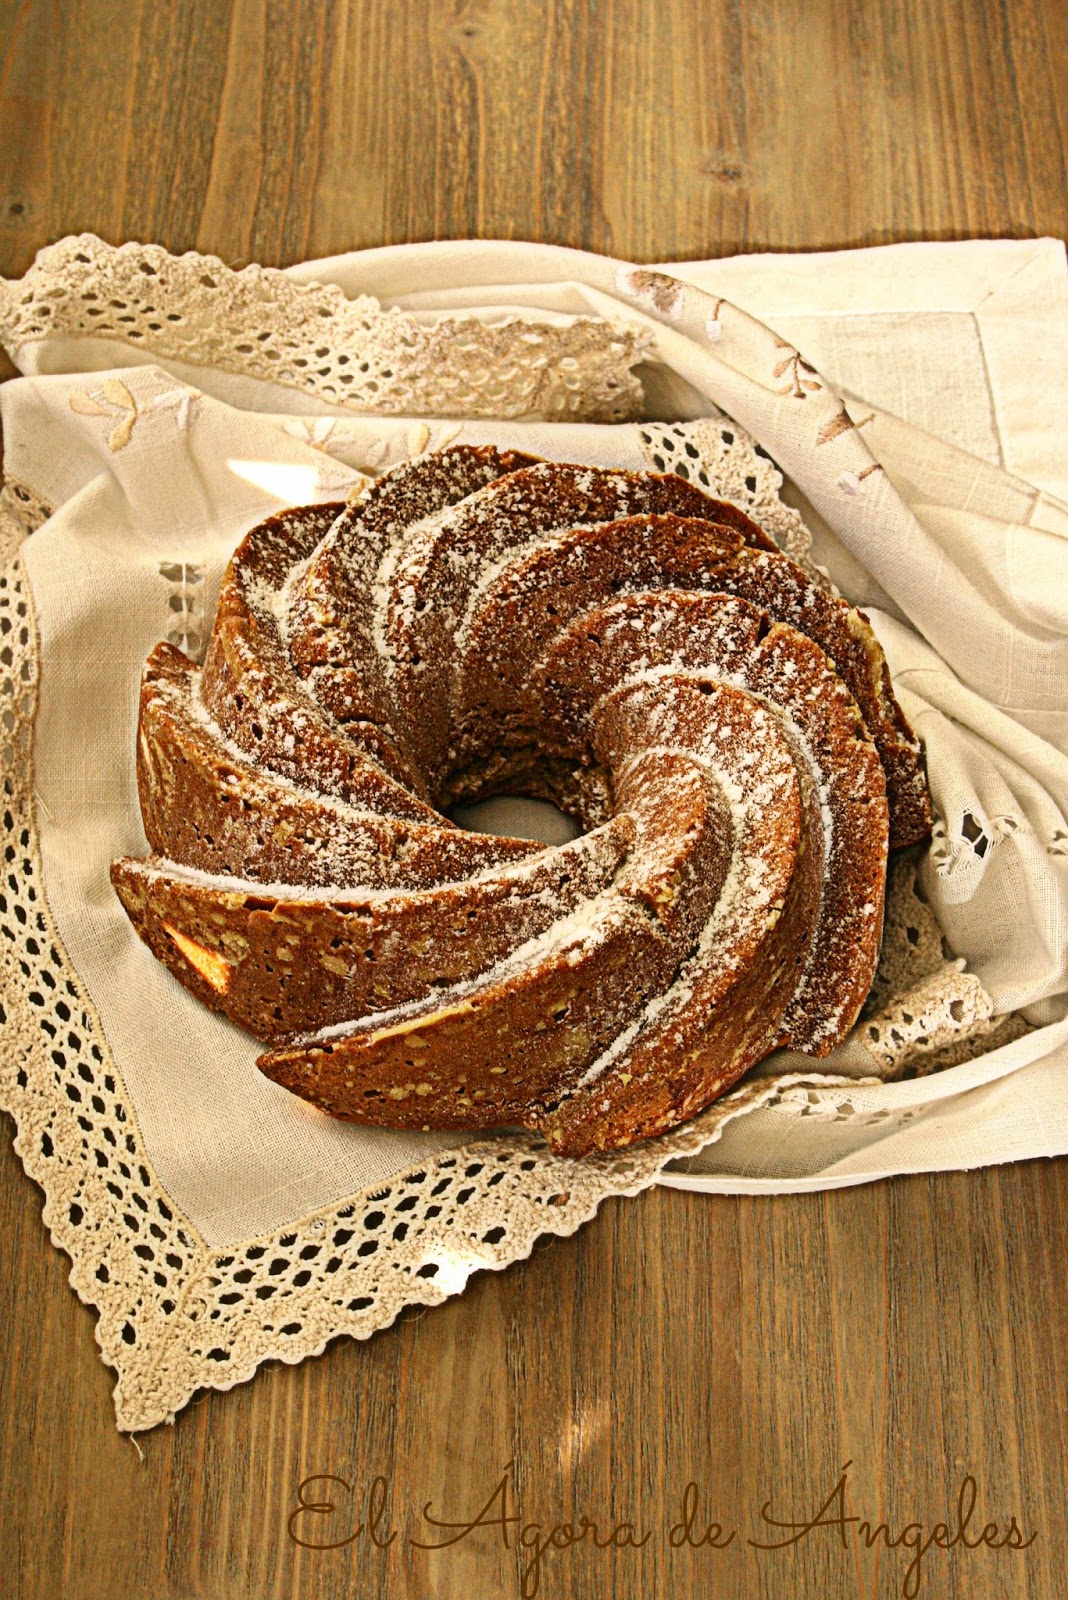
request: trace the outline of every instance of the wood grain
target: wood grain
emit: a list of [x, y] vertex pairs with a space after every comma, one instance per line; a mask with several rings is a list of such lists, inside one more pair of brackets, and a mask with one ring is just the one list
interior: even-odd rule
[[[550, 1523], [578, 1514], [657, 1530], [642, 1550], [550, 1552], [538, 1593], [551, 1596], [873, 1599], [901, 1595], [908, 1554], [845, 1546], [825, 1528], [785, 1551], [753, 1550], [764, 1502], [782, 1519], [813, 1513], [849, 1459], [853, 1509], [897, 1528], [950, 1515], [966, 1474], [980, 1482], [979, 1523], [1015, 1516], [1040, 1537], [1027, 1552], [930, 1551], [920, 1593], [955, 1600], [1060, 1600], [1068, 1558], [1063, 1472], [1068, 1453], [1068, 1162], [1038, 1163], [800, 1197], [713, 1200], [666, 1190], [607, 1205], [594, 1225], [361, 1345], [343, 1341], [296, 1369], [279, 1364], [229, 1394], [208, 1393], [136, 1447], [113, 1430], [108, 1372], [40, 1221], [40, 1199], [5, 1140], [0, 1148], [0, 1590], [23, 1600], [185, 1600], [185, 1596], [389, 1600], [519, 1595], [523, 1559], [489, 1528], [438, 1554], [358, 1542], [330, 1552], [301, 1549], [286, 1533], [302, 1477], [334, 1472], [356, 1486], [359, 1512], [376, 1473], [388, 1478], [395, 1526], [426, 1538], [423, 1504], [442, 1517], [473, 1516], [511, 1460], [523, 1518]], [[0, 272], [22, 273], [39, 245], [78, 229], [277, 264], [359, 246], [436, 237], [528, 237], [660, 261], [754, 249], [824, 248], [908, 238], [1065, 232], [1064, 13], [1060, 0], [825, 0], [700, 4], [695, 0], [204, 0], [0, 0]], [[665, 1538], [689, 1479], [700, 1484], [701, 1515], [739, 1528], [727, 1551], [672, 1549]]]
[[0, 192], [0, 269], [21, 274], [42, 242], [83, 229], [276, 265], [376, 243], [469, 236], [542, 239], [647, 260], [778, 249], [874, 244], [901, 238], [1060, 234], [1066, 225], [1065, 30], [1061, 0], [879, 0], [750, 0], [662, 0], [294, 0], [4, 0], [0, 8], [0, 148], [7, 152]]

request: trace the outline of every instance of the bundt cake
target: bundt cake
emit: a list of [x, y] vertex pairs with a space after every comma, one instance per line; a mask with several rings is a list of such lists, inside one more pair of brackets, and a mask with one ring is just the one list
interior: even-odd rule
[[[745, 514], [678, 477], [552, 464], [489, 448], [453, 447], [388, 472], [358, 502], [299, 508], [263, 522], [245, 537], [228, 567], [203, 670], [168, 643], [154, 649], [143, 674], [138, 735], [138, 787], [151, 858], [116, 860], [111, 878], [136, 931], [186, 988], [268, 1044], [257, 1064], [272, 1079], [335, 1116], [367, 1124], [424, 1129], [527, 1125], [575, 1156], [644, 1139], [700, 1110], [778, 1045], [823, 1058], [849, 1031], [870, 988], [880, 945], [888, 848], [922, 840], [931, 823], [920, 748], [895, 701], [885, 660], [865, 617], [788, 559]], [[497, 791], [549, 797], [582, 823], [582, 836], [558, 847], [464, 831], [446, 818], [450, 807]]]

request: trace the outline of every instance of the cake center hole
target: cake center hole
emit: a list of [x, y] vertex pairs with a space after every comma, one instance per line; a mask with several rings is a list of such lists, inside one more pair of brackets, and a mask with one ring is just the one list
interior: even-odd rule
[[581, 825], [548, 800], [508, 795], [497, 795], [475, 803], [454, 805], [447, 813], [451, 820], [465, 830], [527, 839], [548, 845], [562, 844], [579, 836], [583, 831]]

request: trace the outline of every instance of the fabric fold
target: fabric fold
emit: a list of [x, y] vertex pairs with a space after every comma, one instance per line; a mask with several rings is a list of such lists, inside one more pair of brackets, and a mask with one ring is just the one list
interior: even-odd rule
[[[114, 250], [84, 236], [42, 257], [30, 287], [0, 285], [0, 326], [24, 375], [0, 389], [8, 477], [0, 510], [13, 559], [0, 592], [9, 732], [11, 892], [1, 912], [8, 1037], [2, 1089], [19, 1122], [19, 1151], [48, 1194], [49, 1226], [72, 1258], [78, 1291], [102, 1308], [101, 1348], [118, 1370], [122, 1426], [144, 1427], [173, 1414], [199, 1384], [236, 1382], [269, 1355], [307, 1355], [339, 1331], [364, 1337], [406, 1305], [460, 1292], [471, 1272], [525, 1255], [539, 1231], [572, 1232], [608, 1194], [635, 1193], [681, 1155], [695, 1170], [671, 1180], [735, 1191], [830, 1186], [884, 1175], [1067, 1151], [1068, 995], [1068, 506], [1002, 464], [979, 423], [973, 454], [886, 406], [833, 383], [805, 350], [718, 291], [728, 276], [742, 301], [746, 267], [695, 263], [678, 274], [546, 246], [466, 242], [381, 249], [270, 274], [134, 245]], [[821, 1079], [784, 1055], [692, 1125], [614, 1161], [567, 1164], [513, 1134], [482, 1141], [347, 1128], [297, 1102], [255, 1071], [252, 1038], [198, 1008], [135, 940], [106, 882], [112, 857], [143, 850], [133, 775], [140, 663], [161, 637], [197, 656], [207, 637], [223, 567], [245, 529], [289, 503], [343, 499], [391, 464], [452, 443], [490, 443], [560, 460], [681, 474], [747, 509], [802, 565], [820, 566], [847, 597], [868, 605], [906, 711], [924, 740], [938, 821], [931, 846], [896, 864], [884, 958], [867, 1013]], [[958, 274], [971, 299], [1011, 304], [1052, 256], [1016, 246]], [[819, 258], [788, 259], [776, 303], [832, 318], [842, 262], [821, 286]], [[940, 252], [931, 293], [946, 316], [947, 256]], [[1049, 386], [1047, 439], [1064, 413], [1063, 386]], [[1041, 429], [1030, 419], [1025, 450], [1033, 460]], [[999, 340], [1012, 316], [987, 308]], [[847, 377], [849, 341], [829, 349]], [[749, 268], [769, 297], [770, 267]]]

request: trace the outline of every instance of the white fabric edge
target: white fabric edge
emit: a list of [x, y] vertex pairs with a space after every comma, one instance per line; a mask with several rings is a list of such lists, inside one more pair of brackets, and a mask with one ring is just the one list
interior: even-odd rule
[[1038, 263], [1048, 283], [1065, 273], [1064, 244], [1051, 236], [1030, 240], [987, 239], [947, 242], [921, 241], [855, 249], [786, 253], [760, 252], [720, 258], [663, 263], [659, 268], [731, 300], [747, 293], [762, 317], [783, 314], [828, 315], [877, 310], [889, 312], [972, 312], [1022, 271]]
[[[774, 327], [776, 316], [951, 312], [974, 316], [987, 365], [995, 423], [1006, 470], [1055, 495], [1068, 498], [1068, 477], [1055, 466], [1068, 423], [1068, 264], [1063, 241], [1044, 236], [1033, 240], [984, 239], [943, 243], [922, 241], [852, 250], [800, 253], [758, 253], [698, 261], [666, 262], [656, 268], [725, 298]], [[485, 290], [496, 291], [503, 310], [517, 280], [502, 285], [503, 270], [513, 257], [532, 284], [556, 284], [571, 277], [570, 264], [585, 254], [551, 245], [533, 246], [514, 241], [458, 240], [378, 249], [317, 259], [285, 269], [297, 282], [338, 282], [346, 294], [373, 293], [387, 304], [401, 303], [424, 311], [433, 303], [459, 310]], [[442, 261], [463, 264], [466, 288], [435, 296], [432, 268]], [[1036, 425], [1035, 394], [1042, 394], [1046, 426]]]
[[656, 1179], [656, 1186], [697, 1193], [728, 1196], [755, 1196], [815, 1193], [874, 1184], [888, 1180], [941, 1172], [977, 1171], [994, 1166], [1011, 1166], [1022, 1160], [1056, 1160], [1068, 1154], [1068, 1147], [1042, 1152], [1034, 1152], [1024, 1157], [1014, 1153], [981, 1161], [951, 1161], [943, 1160], [894, 1167], [869, 1173], [816, 1177], [805, 1179], [744, 1179], [691, 1176], [673, 1173], [663, 1173]]

